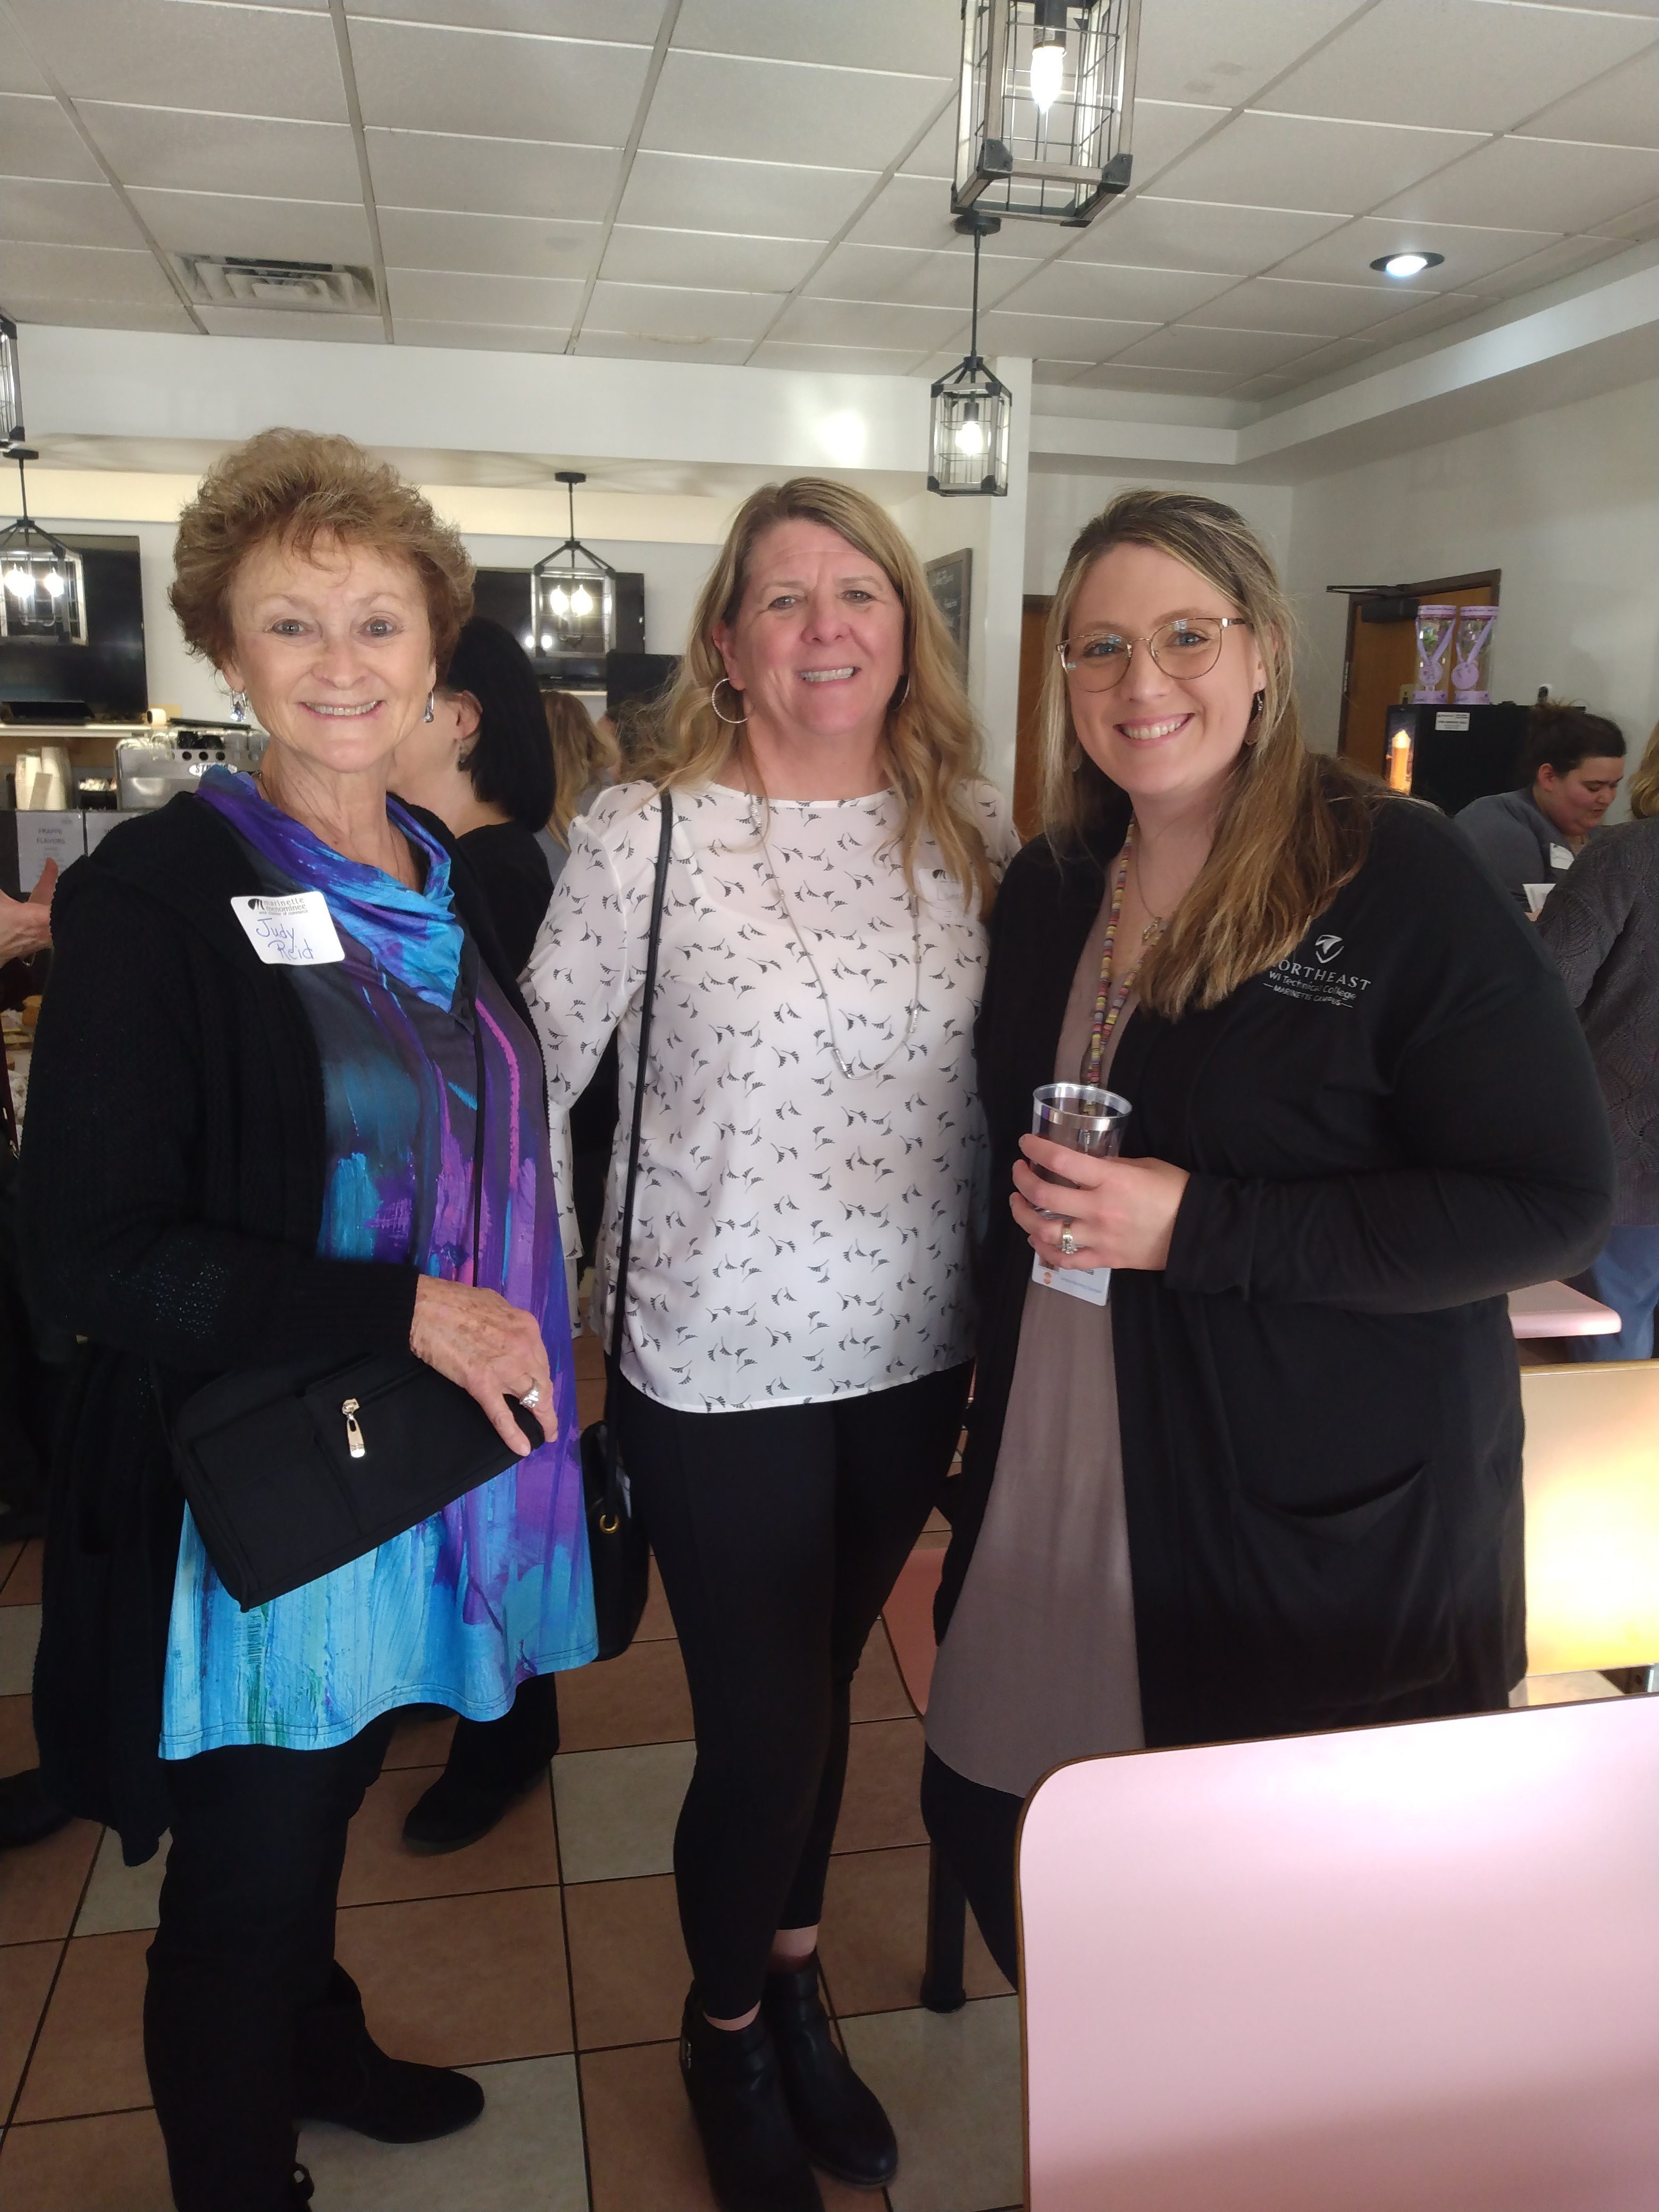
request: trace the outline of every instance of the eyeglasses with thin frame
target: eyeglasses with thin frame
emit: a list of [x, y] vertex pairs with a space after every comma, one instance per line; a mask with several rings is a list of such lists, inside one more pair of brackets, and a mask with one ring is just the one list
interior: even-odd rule
[[1115, 689], [1123, 678], [1136, 648], [1144, 643], [1155, 664], [1168, 676], [1179, 679], [1200, 677], [1212, 670], [1219, 659], [1226, 630], [1251, 627], [1244, 618], [1181, 615], [1164, 623], [1144, 638], [1132, 640], [1109, 629], [1057, 647], [1064, 672], [1086, 690]]

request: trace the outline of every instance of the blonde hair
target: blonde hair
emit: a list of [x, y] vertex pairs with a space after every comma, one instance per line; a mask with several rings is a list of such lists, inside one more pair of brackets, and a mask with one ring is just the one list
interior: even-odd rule
[[1364, 860], [1373, 811], [1386, 796], [1382, 785], [1305, 748], [1294, 688], [1291, 608], [1263, 544], [1235, 509], [1200, 495], [1146, 489], [1123, 492], [1084, 529], [1071, 549], [1049, 611], [1047, 658], [1038, 713], [1045, 830], [1057, 853], [1093, 844], [1119, 792], [1083, 750], [1075, 730], [1060, 654], [1077, 594], [1095, 562], [1118, 544], [1146, 544], [1179, 561], [1208, 582], [1249, 624], [1266, 672], [1260, 702], [1222, 802], [1213, 846], [1204, 866], [1140, 969], [1140, 1000], [1164, 1018], [1214, 1006], [1288, 954]]
[[547, 826], [562, 844], [568, 846], [569, 825], [581, 797], [597, 779], [615, 777], [618, 763], [618, 750], [602, 729], [597, 726], [581, 701], [568, 692], [551, 689], [542, 696], [555, 769], [555, 797], [552, 814]]
[[745, 591], [756, 547], [765, 532], [782, 522], [804, 520], [827, 526], [879, 566], [893, 586], [903, 608], [905, 684], [888, 709], [884, 739], [889, 767], [903, 811], [898, 843], [907, 881], [914, 890], [914, 860], [923, 838], [932, 836], [947, 872], [982, 914], [989, 910], [994, 886], [985, 842], [965, 789], [979, 769], [979, 738], [958, 673], [955, 652], [910, 544], [886, 514], [865, 494], [828, 479], [801, 477], [760, 489], [742, 505], [698, 599], [686, 652], [668, 694], [638, 717], [633, 772], [662, 789], [702, 783], [715, 778], [734, 752], [739, 730], [721, 720], [710, 701], [726, 669], [713, 639], [716, 623], [734, 623]]
[[190, 649], [221, 666], [234, 644], [228, 604], [235, 574], [252, 550], [273, 539], [307, 557], [319, 538], [365, 547], [412, 567], [423, 589], [435, 665], [445, 670], [472, 607], [474, 568], [456, 530], [439, 518], [419, 490], [345, 436], [279, 428], [264, 431], [224, 455], [204, 476], [197, 495], [180, 514], [169, 598]]
[[1644, 819], [1659, 816], [1659, 722], [1656, 724], [1648, 738], [1641, 759], [1628, 784], [1627, 792], [1630, 811], [1633, 818]]

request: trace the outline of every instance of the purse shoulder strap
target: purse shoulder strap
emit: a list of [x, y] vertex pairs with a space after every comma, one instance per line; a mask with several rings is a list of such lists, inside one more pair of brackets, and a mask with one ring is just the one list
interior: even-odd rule
[[656, 860], [640, 1019], [640, 1030], [629, 1152], [622, 1210], [611, 1338], [606, 1419], [612, 1440], [615, 1433], [609, 1400], [620, 1370], [624, 1329], [635, 1198], [639, 1166], [643, 1109], [665, 889], [671, 854], [673, 815], [670, 793], [665, 788], [659, 795], [661, 822]]

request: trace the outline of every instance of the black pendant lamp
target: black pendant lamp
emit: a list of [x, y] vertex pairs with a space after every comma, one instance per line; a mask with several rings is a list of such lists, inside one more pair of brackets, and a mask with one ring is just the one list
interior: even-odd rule
[[616, 647], [615, 580], [617, 571], [575, 537], [574, 489], [586, 479], [584, 471], [558, 471], [555, 480], [568, 487], [570, 529], [567, 538], [536, 564], [531, 573], [532, 651], [542, 657], [556, 655], [601, 659]]
[[994, 234], [1001, 228], [999, 218], [975, 208], [957, 217], [956, 228], [973, 238], [973, 289], [969, 355], [931, 387], [929, 489], [943, 495], [1003, 495], [1008, 491], [1008, 443], [1012, 395], [988, 368], [979, 355], [977, 331], [981, 245], [983, 236]]
[[963, 44], [953, 207], [981, 206], [990, 212], [1085, 226], [1103, 204], [1127, 188], [1131, 173], [1130, 139], [1140, 0], [963, 0]]

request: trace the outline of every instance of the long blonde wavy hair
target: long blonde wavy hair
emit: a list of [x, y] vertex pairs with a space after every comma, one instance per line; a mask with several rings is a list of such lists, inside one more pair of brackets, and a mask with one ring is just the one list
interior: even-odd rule
[[932, 837], [945, 869], [981, 914], [989, 911], [994, 885], [985, 843], [967, 789], [979, 770], [979, 738], [950, 640], [911, 545], [884, 511], [863, 493], [829, 479], [799, 477], [757, 489], [741, 507], [697, 600], [687, 649], [669, 692], [639, 718], [632, 773], [663, 789], [702, 784], [717, 777], [733, 755], [742, 729], [722, 721], [710, 702], [726, 670], [713, 638], [717, 623], [735, 623], [747, 586], [756, 548], [764, 533], [781, 523], [803, 520], [826, 526], [881, 568], [903, 605], [905, 681], [888, 709], [884, 740], [889, 769], [903, 811], [898, 844], [907, 882], [915, 889], [915, 857], [924, 838]]
[[1656, 724], [1649, 737], [1640, 762], [1631, 779], [1628, 787], [1628, 803], [1632, 817], [1640, 819], [1659, 816], [1659, 724]]
[[1143, 544], [1172, 556], [1208, 582], [1249, 626], [1267, 673], [1261, 700], [1221, 804], [1214, 842], [1206, 862], [1142, 966], [1138, 988], [1141, 1002], [1165, 1018], [1215, 1006], [1287, 955], [1364, 861], [1375, 809], [1388, 798], [1384, 787], [1329, 757], [1311, 755], [1304, 743], [1294, 686], [1292, 611], [1265, 547], [1240, 514], [1223, 503], [1196, 495], [1148, 489], [1123, 492], [1084, 528], [1071, 549], [1048, 613], [1047, 657], [1038, 714], [1045, 831], [1058, 854], [1084, 848], [1103, 859], [1097, 839], [1120, 793], [1084, 750], [1075, 730], [1060, 654], [1078, 591], [1097, 560], [1119, 544]]

